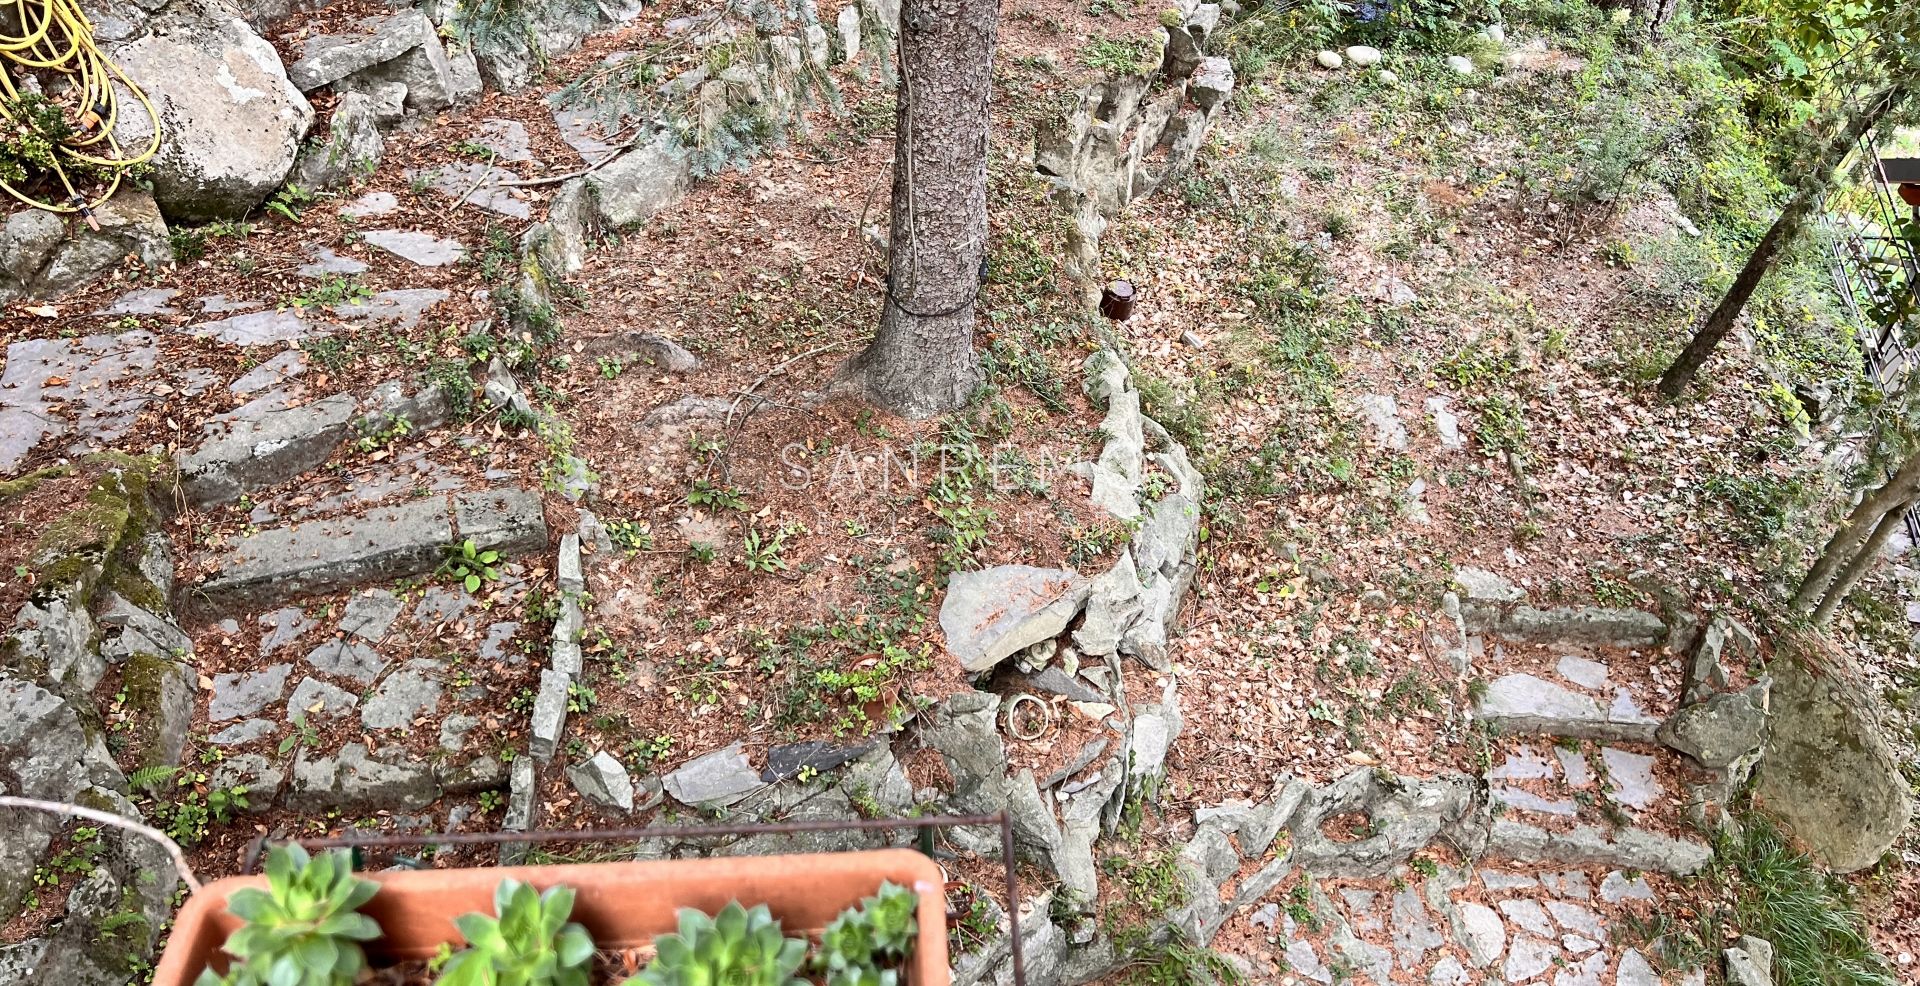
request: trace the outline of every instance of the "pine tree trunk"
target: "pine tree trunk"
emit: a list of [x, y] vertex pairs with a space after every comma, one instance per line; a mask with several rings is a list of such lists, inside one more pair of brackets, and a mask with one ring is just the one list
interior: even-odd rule
[[1887, 544], [1904, 523], [1905, 512], [1912, 505], [1910, 500], [1900, 504], [1882, 516], [1872, 533], [1837, 576], [1811, 615], [1812, 622], [1822, 625], [1830, 622], [1834, 612], [1879, 556]]
[[1671, 398], [1679, 395], [1691, 383], [1703, 363], [1731, 331], [1757, 287], [1788, 244], [1794, 240], [1813, 213], [1823, 202], [1840, 166], [1858, 143], [1879, 121], [1911, 94], [1904, 83], [1875, 94], [1824, 149], [1809, 171], [1802, 178], [1791, 201], [1762, 238], [1725, 296], [1659, 381], [1659, 392]]
[[1791, 601], [1790, 608], [1811, 614], [1821, 608], [1836, 594], [1830, 589], [1838, 574], [1851, 570], [1862, 557], [1869, 560], [1877, 554], [1879, 547], [1867, 548], [1889, 520], [1896, 522], [1920, 490], [1920, 454], [1914, 454], [1888, 480], [1863, 498], [1828, 541]]
[[982, 379], [973, 343], [979, 272], [986, 245], [986, 163], [991, 70], [999, 10], [994, 0], [906, 0], [901, 13], [899, 44], [901, 83], [898, 99], [888, 294], [874, 341], [840, 371], [843, 385], [860, 391], [876, 405], [909, 418], [923, 418], [962, 407]]

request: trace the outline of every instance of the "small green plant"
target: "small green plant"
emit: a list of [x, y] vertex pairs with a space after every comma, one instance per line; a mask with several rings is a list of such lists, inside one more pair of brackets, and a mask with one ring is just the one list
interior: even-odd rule
[[288, 304], [297, 309], [316, 307], [331, 307], [365, 302], [373, 297], [373, 292], [358, 276], [352, 275], [329, 274], [324, 276], [316, 285], [288, 299]]
[[302, 219], [302, 210], [315, 199], [314, 194], [298, 185], [291, 183], [286, 183], [264, 204], [266, 209], [290, 221], [297, 223]]
[[786, 937], [764, 903], [748, 910], [733, 901], [713, 917], [687, 907], [678, 912], [678, 932], [656, 938], [657, 955], [647, 968], [623, 986], [807, 986], [806, 981], [795, 975], [805, 958], [806, 943], [803, 939]]
[[777, 533], [770, 538], [763, 538], [758, 530], [750, 529], [745, 538], [742, 561], [749, 570], [768, 574], [787, 569], [789, 564], [780, 556], [785, 547], [785, 532]]
[[462, 584], [468, 593], [477, 592], [484, 582], [497, 581], [502, 575], [495, 566], [500, 559], [499, 553], [493, 549], [480, 550], [473, 538], [468, 538], [459, 544], [446, 546], [447, 557], [443, 562], [440, 570]]
[[625, 370], [625, 363], [617, 357], [611, 356], [600, 356], [597, 361], [597, 367], [600, 374], [604, 379], [613, 380], [620, 376]]
[[917, 929], [915, 914], [918, 898], [910, 889], [884, 881], [877, 895], [863, 899], [857, 908], [847, 908], [825, 929], [813, 963], [815, 970], [825, 974], [827, 986], [895, 986], [901, 980], [897, 968], [911, 951]]
[[597, 701], [597, 694], [591, 687], [579, 682], [570, 682], [568, 686], [568, 698], [567, 705], [569, 713], [578, 714], [585, 714], [593, 708]]
[[696, 480], [686, 496], [688, 504], [694, 506], [711, 506], [744, 511], [747, 505], [742, 491], [734, 488], [714, 486], [705, 480]]
[[654, 543], [650, 526], [646, 521], [615, 519], [607, 522], [605, 526], [609, 538], [614, 545], [624, 549], [630, 554], [653, 549]]
[[494, 898], [495, 918], [475, 912], [456, 917], [455, 923], [469, 947], [450, 956], [436, 982], [440, 986], [585, 986], [595, 946], [584, 927], [569, 920], [575, 901], [574, 890], [556, 885], [541, 893], [528, 884], [507, 877], [497, 886]]
[[350, 855], [342, 850], [311, 858], [302, 847], [294, 844], [275, 847], [269, 854], [266, 869], [268, 889], [241, 888], [228, 897], [228, 911], [245, 922], [227, 941], [223, 949], [238, 960], [224, 978], [205, 970], [198, 986], [351, 986], [367, 966], [361, 943], [381, 936], [377, 923], [357, 910], [376, 894], [378, 884], [353, 877]]

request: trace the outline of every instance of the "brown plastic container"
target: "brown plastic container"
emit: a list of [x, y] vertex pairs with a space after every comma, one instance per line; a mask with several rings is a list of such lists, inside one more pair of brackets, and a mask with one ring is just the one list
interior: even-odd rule
[[[463, 945], [453, 919], [467, 912], [491, 913], [494, 889], [507, 876], [543, 889], [562, 884], [577, 891], [573, 918], [587, 928], [599, 948], [618, 949], [643, 945], [677, 928], [676, 910], [688, 906], [713, 914], [735, 899], [748, 908], [764, 902], [790, 936], [815, 935], [841, 911], [876, 893], [882, 881], [891, 881], [918, 891], [918, 936], [908, 972], [912, 986], [949, 985], [943, 876], [935, 862], [913, 850], [890, 849], [863, 852], [643, 862], [380, 872], [361, 875], [381, 886], [362, 911], [379, 923], [383, 936], [365, 947], [374, 966], [432, 956], [441, 944]], [[265, 876], [225, 878], [204, 886], [181, 910], [153, 979], [153, 986], [190, 986], [205, 967], [224, 972], [228, 958], [220, 948], [241, 922], [226, 911], [227, 895], [245, 886], [266, 887]]]

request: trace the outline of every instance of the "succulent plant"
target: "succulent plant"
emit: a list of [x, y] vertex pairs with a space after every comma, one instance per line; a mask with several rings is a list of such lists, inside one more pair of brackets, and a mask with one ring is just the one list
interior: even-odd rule
[[626, 986], [807, 986], [806, 981], [795, 976], [805, 957], [806, 941], [786, 937], [764, 904], [748, 910], [734, 901], [713, 918], [690, 907], [678, 911], [679, 931], [655, 939], [656, 957], [642, 973], [627, 981]]
[[223, 982], [237, 986], [350, 986], [367, 965], [361, 943], [381, 936], [377, 922], [357, 910], [378, 892], [378, 884], [353, 877], [350, 856], [342, 851], [312, 857], [298, 844], [273, 848], [266, 863], [268, 889], [246, 888], [235, 891], [227, 901], [228, 910], [246, 923], [229, 937], [223, 949], [238, 960], [224, 978], [203, 972], [200, 985]]
[[910, 889], [884, 881], [877, 895], [863, 899], [858, 907], [845, 910], [824, 930], [820, 947], [813, 962], [816, 970], [825, 974], [827, 986], [896, 986], [900, 978], [897, 967], [911, 951], [917, 930], [916, 911], [919, 899]]
[[594, 949], [592, 938], [581, 925], [568, 921], [576, 899], [573, 889], [555, 886], [541, 894], [528, 884], [507, 877], [497, 886], [494, 898], [495, 917], [470, 912], [455, 919], [455, 923], [470, 947], [451, 956], [437, 981], [438, 986], [585, 986]]

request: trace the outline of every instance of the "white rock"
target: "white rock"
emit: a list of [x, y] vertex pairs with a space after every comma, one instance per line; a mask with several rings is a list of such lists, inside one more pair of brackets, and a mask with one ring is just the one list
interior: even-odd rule
[[1382, 60], [1382, 53], [1375, 47], [1355, 45], [1345, 48], [1345, 58], [1355, 66], [1363, 68], [1374, 66]]
[[1474, 73], [1475, 69], [1472, 59], [1460, 55], [1448, 56], [1445, 62], [1446, 67], [1458, 75], [1469, 76]]
[[1482, 33], [1491, 40], [1497, 43], [1505, 43], [1506, 37], [1503, 24], [1494, 23], [1487, 26]]
[[1330, 50], [1322, 50], [1316, 54], [1315, 59], [1320, 66], [1327, 69], [1339, 69], [1343, 63], [1341, 55]]
[[1376, 77], [1377, 81], [1382, 84], [1392, 86], [1398, 84], [1399, 80], [1397, 74], [1391, 70], [1386, 69], [1382, 69], [1377, 72]]

